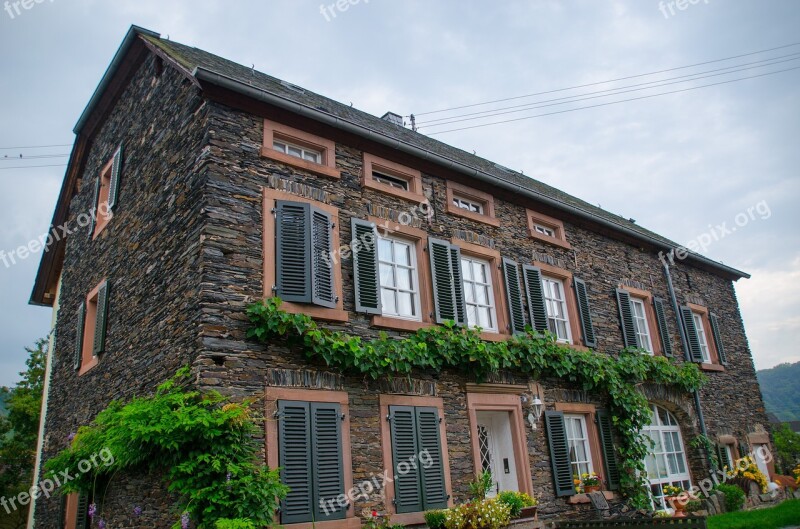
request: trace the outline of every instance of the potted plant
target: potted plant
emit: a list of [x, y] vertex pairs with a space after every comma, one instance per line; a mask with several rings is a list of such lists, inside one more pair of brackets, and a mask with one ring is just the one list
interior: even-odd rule
[[524, 518], [535, 517], [537, 510], [538, 502], [537, 498], [526, 493], [514, 491], [501, 491], [498, 495], [497, 499], [510, 507], [510, 514], [511, 518]]
[[664, 485], [663, 490], [666, 502], [675, 510], [674, 517], [685, 517], [686, 503], [689, 495], [682, 488], [670, 485]]
[[597, 492], [601, 490], [601, 478], [594, 472], [589, 473], [583, 473], [581, 476], [581, 487], [585, 493]]

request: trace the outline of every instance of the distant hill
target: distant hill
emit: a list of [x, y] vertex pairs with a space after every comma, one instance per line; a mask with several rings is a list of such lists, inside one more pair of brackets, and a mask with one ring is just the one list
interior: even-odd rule
[[757, 377], [759, 381], [765, 402], [767, 412], [774, 413], [778, 419], [784, 422], [789, 421], [800, 421], [800, 362], [792, 364], [781, 364], [770, 369], [762, 370], [757, 372]]

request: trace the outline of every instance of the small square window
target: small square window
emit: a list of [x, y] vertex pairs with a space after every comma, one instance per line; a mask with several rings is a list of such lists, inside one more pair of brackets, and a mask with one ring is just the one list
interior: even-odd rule
[[373, 180], [377, 182], [394, 188], [403, 190], [408, 191], [409, 187], [408, 181], [401, 178], [396, 177], [386, 174], [375, 171], [373, 171], [372, 176]]
[[464, 197], [455, 195], [453, 197], [453, 205], [458, 208], [463, 209], [467, 211], [483, 215], [485, 208], [484, 203]]
[[538, 233], [544, 235], [548, 237], [555, 237], [557, 232], [553, 229], [540, 224], [534, 224], [534, 230]]
[[273, 140], [273, 147], [276, 151], [317, 164], [321, 163], [322, 157], [322, 153], [321, 151], [301, 146], [280, 140]]
[[565, 231], [563, 222], [557, 219], [529, 209], [527, 214], [529, 233], [532, 238], [567, 249], [571, 248], [565, 237]]

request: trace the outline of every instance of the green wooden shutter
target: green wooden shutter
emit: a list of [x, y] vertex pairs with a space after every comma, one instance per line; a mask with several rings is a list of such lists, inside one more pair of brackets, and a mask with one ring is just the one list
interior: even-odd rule
[[276, 206], [276, 294], [284, 301], [310, 303], [312, 300], [311, 275], [311, 247], [310, 204], [304, 203], [277, 201]]
[[101, 185], [101, 180], [99, 176], [97, 177], [96, 183], [94, 192], [92, 205], [92, 209], [89, 215], [91, 219], [89, 225], [89, 230], [88, 234], [90, 239], [92, 239], [95, 231], [96, 221], [98, 214], [98, 208]]
[[620, 485], [620, 475], [614, 442], [611, 415], [605, 410], [597, 410], [596, 415], [596, 420], [603, 457], [605, 471], [605, 475], [609, 490], [617, 490]]
[[75, 529], [88, 529], [90, 526], [90, 521], [88, 516], [89, 498], [87, 494], [80, 493], [78, 498], [77, 509], [75, 524]]
[[653, 300], [654, 309], [658, 328], [664, 354], [669, 357], [673, 357], [673, 351], [667, 324], [665, 309], [663, 299], [656, 297]]
[[312, 258], [311, 262], [312, 286], [312, 304], [330, 308], [335, 308], [338, 300], [335, 289], [333, 261], [333, 223], [331, 214], [311, 206], [311, 224]]
[[65, 529], [67, 520], [66, 520], [68, 496], [63, 494], [60, 496], [59, 517], [57, 521], [57, 529]]
[[563, 412], [553, 411], [545, 411], [545, 420], [550, 451], [551, 465], [553, 474], [556, 496], [566, 496], [575, 494], [569, 450], [569, 447], [566, 434], [566, 426]]
[[718, 318], [716, 314], [710, 312], [709, 319], [711, 328], [713, 336], [720, 362], [723, 365], [728, 365], [727, 357], [724, 348], [721, 338], [719, 327]]
[[729, 469], [733, 468], [732, 467], [732, 462], [728, 456], [728, 452], [726, 449], [726, 445], [718, 444], [717, 446], [719, 461], [720, 470], [726, 467]]
[[310, 432], [310, 417], [309, 406], [308, 402], [286, 401], [279, 401], [278, 405], [279, 415], [278, 423], [279, 437], [279, 460], [281, 481], [291, 489], [281, 503], [281, 522], [285, 524], [312, 521], [315, 508], [312, 497], [313, 493], [312, 462], [312, 442]]
[[340, 506], [336, 500], [341, 495], [345, 493], [342, 453], [341, 410], [340, 405], [335, 403], [310, 403], [313, 464], [313, 477], [314, 489], [312, 499], [315, 516], [314, 521], [344, 519], [347, 511], [348, 506]]
[[396, 477], [394, 484], [395, 492], [395, 497], [394, 501], [397, 513], [419, 512], [423, 510], [423, 500], [420, 475], [420, 466], [413, 467], [412, 463], [417, 460], [419, 452], [416, 413], [414, 407], [408, 406], [390, 406], [391, 438], [393, 461], [393, 470]]
[[77, 314], [75, 347], [74, 356], [74, 369], [79, 370], [82, 363], [83, 340], [85, 328], [86, 307], [85, 302], [81, 302], [78, 308]]
[[625, 347], [640, 347], [633, 317], [633, 313], [630, 301], [630, 295], [627, 291], [620, 289], [616, 289], [616, 294], [617, 298], [624, 344]]
[[456, 313], [456, 323], [463, 326], [467, 326], [466, 309], [464, 294], [463, 281], [461, 265], [461, 252], [459, 247], [454, 245], [450, 245], [451, 266], [452, 266], [453, 285]]
[[106, 280], [98, 290], [95, 326], [94, 332], [93, 355], [98, 356], [106, 351], [106, 335], [108, 318], [108, 314], [110, 291], [110, 285]]
[[451, 245], [446, 241], [429, 237], [428, 246], [434, 297], [435, 317], [437, 324], [449, 320], [458, 321], [457, 303], [455, 293], [453, 268], [452, 264]]
[[119, 145], [114, 155], [112, 163], [110, 182], [108, 204], [109, 210], [113, 210], [117, 205], [118, 199], [120, 180], [122, 168], [123, 146]]
[[591, 317], [591, 311], [588, 296], [588, 290], [584, 281], [573, 276], [573, 283], [578, 303], [578, 309], [582, 331], [584, 344], [588, 347], [596, 347], [597, 343]]
[[377, 248], [378, 244], [378, 236], [376, 227], [374, 223], [352, 217], [351, 222], [352, 236], [351, 247], [353, 259], [356, 311], [371, 314], [382, 314], [380, 288], [378, 254]]
[[523, 265], [523, 275], [528, 303], [529, 314], [532, 328], [537, 331], [543, 332], [548, 330], [547, 319], [547, 312], [545, 304], [541, 271], [538, 267], [527, 265]]
[[514, 333], [525, 333], [525, 323], [522, 296], [520, 285], [518, 263], [508, 258], [502, 258], [502, 264], [509, 314], [510, 330]]
[[447, 508], [448, 495], [446, 490], [440, 433], [440, 420], [437, 408], [429, 407], [415, 407], [418, 437], [419, 456], [416, 463], [420, 468], [421, 486], [423, 505], [423, 510]]
[[693, 313], [690, 307], [686, 306], [682, 306], [680, 309], [691, 355], [692, 361], [697, 362], [703, 362], [703, 356], [698, 333], [694, 322]]

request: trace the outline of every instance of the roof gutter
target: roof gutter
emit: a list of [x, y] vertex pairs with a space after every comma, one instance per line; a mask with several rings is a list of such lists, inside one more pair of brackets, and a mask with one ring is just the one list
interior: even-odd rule
[[[197, 80], [221, 87], [243, 95], [275, 106], [328, 125], [444, 167], [478, 180], [537, 201], [585, 220], [623, 234], [634, 239], [647, 243], [667, 253], [674, 249], [658, 239], [653, 238], [579, 208], [550, 197], [542, 195], [515, 183], [500, 179], [495, 176], [477, 169], [379, 132], [353, 123], [318, 109], [305, 105], [246, 84], [224, 75], [198, 66], [192, 73]], [[687, 259], [717, 270], [733, 280], [751, 277], [748, 274], [695, 253], [688, 252]]]

